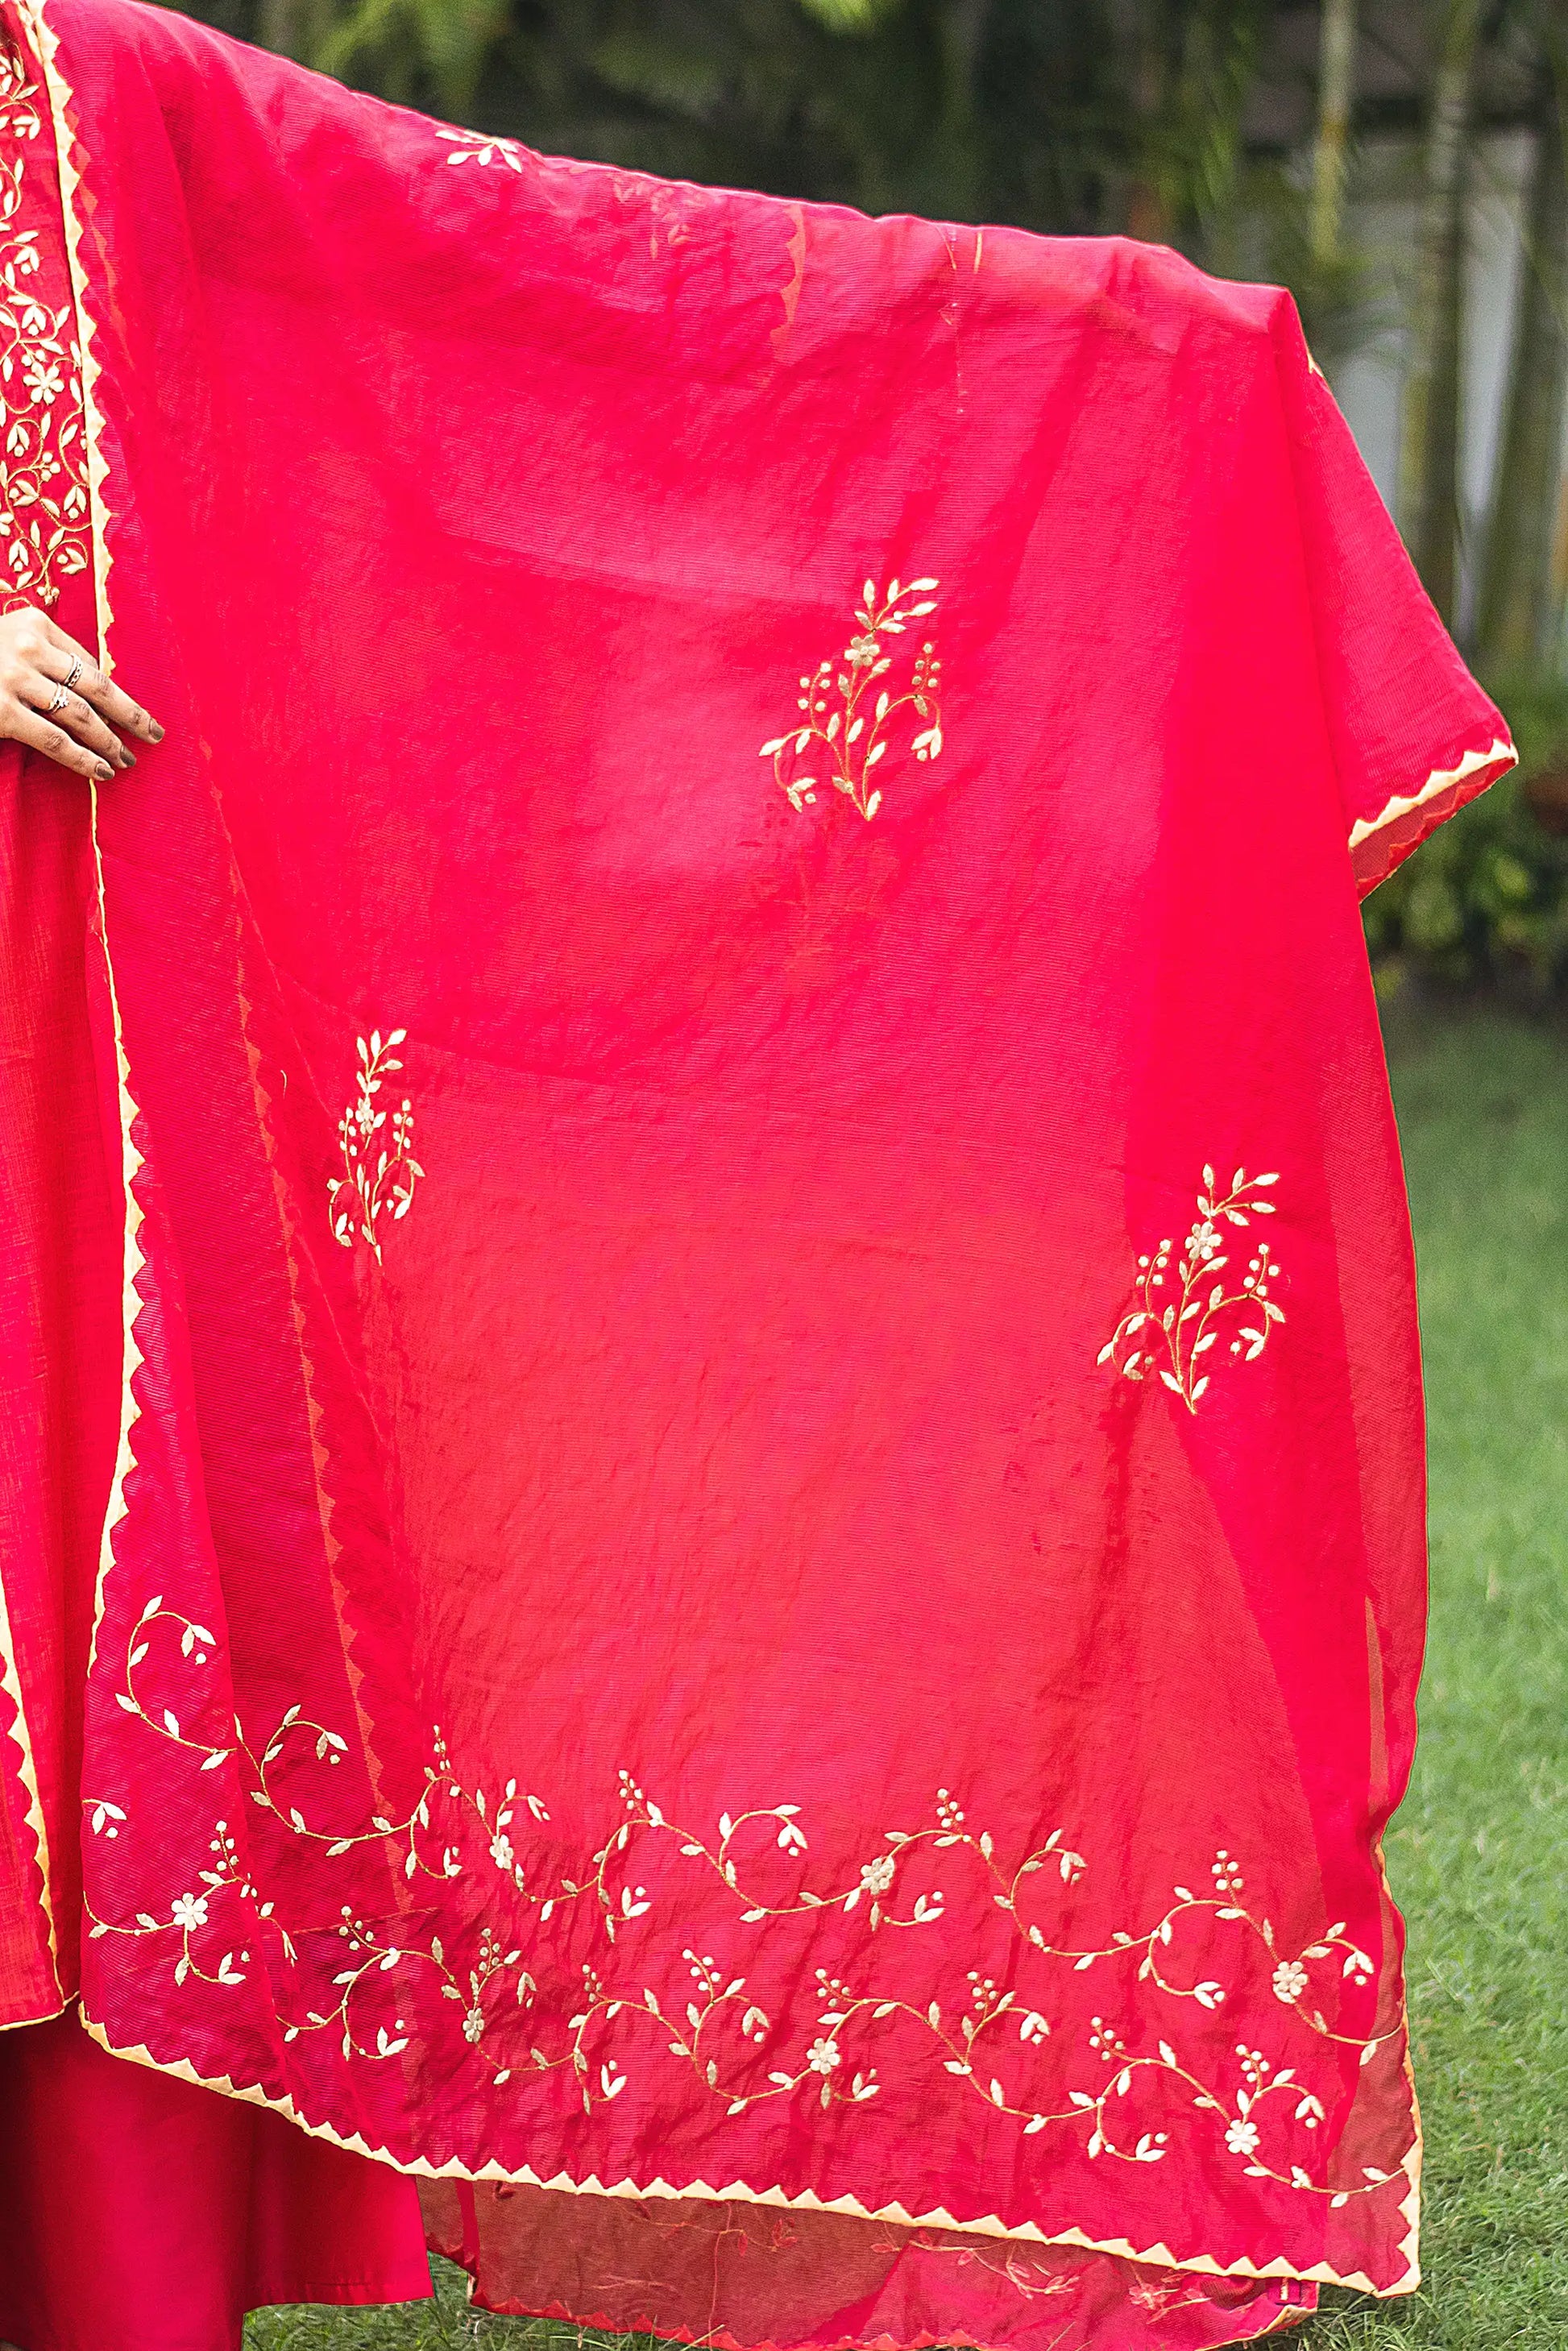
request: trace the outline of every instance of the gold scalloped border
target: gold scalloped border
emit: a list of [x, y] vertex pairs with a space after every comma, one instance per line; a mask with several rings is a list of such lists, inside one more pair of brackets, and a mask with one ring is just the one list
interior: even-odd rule
[[[1402, 2278], [1382, 2288], [1364, 2273], [1340, 2273], [1323, 2262], [1302, 2268], [1281, 2257], [1260, 2265], [1242, 2260], [1225, 2264], [1207, 2254], [1178, 2257], [1161, 2242], [1140, 2250], [1126, 2240], [1099, 2240], [1075, 2229], [1049, 2232], [1030, 2222], [1009, 2227], [993, 2215], [961, 2220], [941, 2208], [914, 2214], [897, 2201], [872, 2208], [851, 2196], [822, 2199], [808, 2189], [793, 2196], [780, 2188], [730, 2184], [578, 2180], [562, 2172], [547, 2178], [526, 2167], [402, 2161], [363, 2137], [307, 2119], [291, 2097], [200, 2074], [187, 2059], [159, 2061], [145, 2043], [120, 2047], [78, 2004], [80, 2024], [107, 2054], [282, 2115], [307, 2134], [413, 2176], [527, 2185], [562, 2193], [670, 2201], [696, 2200], [808, 2211], [1097, 2252], [1152, 2266], [1217, 2276], [1283, 2279], [1347, 2287], [1386, 2298], [1416, 2292], [1420, 2283], [1417, 2245], [1421, 2149], [1419, 2129], [1401, 2165], [1410, 2187], [1399, 2208], [1408, 2230], [1398, 2249], [1407, 2265]], [[47, 0], [16, 0], [45, 75], [55, 128], [61, 193], [81, 350], [100, 665], [109, 668], [112, 610], [107, 588], [110, 559], [104, 533], [107, 464], [102, 455], [96, 388], [100, 373], [79, 251], [81, 232], [74, 200], [82, 177], [69, 113], [70, 91], [58, 65], [58, 40], [47, 20]], [[94, 1656], [115, 1531], [125, 1515], [124, 1479], [134, 1460], [133, 1428], [140, 1413], [131, 1384], [142, 1359], [133, 1331], [140, 1302], [134, 1282], [145, 1260], [140, 1239], [142, 1215], [132, 1186], [144, 1163], [131, 1134], [136, 1113], [108, 942], [96, 788], [91, 799], [99, 923], [114, 1023], [126, 1215], [122, 1301], [124, 1349], [120, 1447], [102, 1539], [94, 1623]], [[1391, 801], [1378, 823], [1417, 803]], [[1431, 780], [1417, 798], [1425, 799], [1456, 778]], [[1471, 754], [1469, 773], [1482, 758]]]
[[[103, 454], [97, 388], [102, 371], [96, 350], [97, 327], [87, 299], [86, 276], [81, 257], [82, 225], [76, 199], [83, 175], [71, 110], [71, 91], [58, 64], [58, 38], [48, 22], [45, 0], [13, 0], [45, 78], [54, 129], [65, 235], [81, 356], [83, 402], [99, 667], [113, 672], [110, 640], [113, 616], [108, 580], [112, 562], [106, 534], [108, 465]], [[89, 1675], [96, 1664], [107, 1577], [113, 1564], [113, 1535], [126, 1514], [125, 1481], [135, 1460], [132, 1430], [141, 1411], [131, 1386], [143, 1360], [133, 1328], [141, 1302], [135, 1284], [146, 1260], [140, 1236], [144, 1217], [133, 1185], [144, 1164], [131, 1130], [138, 1107], [131, 1092], [120, 1004], [109, 945], [98, 785], [90, 782], [90, 820], [99, 935], [113, 1023], [124, 1207], [121, 1299], [122, 1344], [121, 1401], [117, 1457], [100, 1541]]]
[[1375, 818], [1356, 820], [1350, 832], [1348, 845], [1352, 852], [1388, 824], [1410, 813], [1484, 768], [1498, 766], [1503, 774], [1517, 763], [1520, 753], [1507, 737], [1498, 737], [1486, 751], [1468, 751], [1452, 769], [1434, 770], [1414, 794], [1392, 796]]

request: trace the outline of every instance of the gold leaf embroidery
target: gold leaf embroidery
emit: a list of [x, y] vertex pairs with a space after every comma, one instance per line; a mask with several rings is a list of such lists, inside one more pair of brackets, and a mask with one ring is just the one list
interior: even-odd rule
[[800, 679], [799, 718], [791, 729], [762, 745], [759, 756], [772, 758], [775, 778], [798, 812], [814, 801], [819, 788], [840, 790], [867, 820], [875, 816], [883, 796], [877, 770], [895, 740], [894, 723], [906, 710], [922, 723], [906, 746], [921, 763], [936, 760], [942, 751], [941, 664], [931, 639], [921, 643], [902, 692], [893, 675], [897, 650], [884, 642], [905, 634], [912, 622], [936, 611], [937, 580], [925, 578], [904, 585], [894, 578], [883, 592], [868, 578], [854, 616], [860, 629], [835, 662], [831, 656]]
[[344, 1248], [352, 1248], [356, 1234], [369, 1244], [379, 1264], [382, 1262], [382, 1225], [402, 1220], [412, 1207], [414, 1186], [426, 1172], [412, 1155], [413, 1110], [407, 1095], [395, 1108], [378, 1107], [376, 1099], [387, 1076], [403, 1068], [393, 1049], [405, 1042], [407, 1031], [398, 1028], [382, 1038], [378, 1029], [357, 1040], [359, 1066], [357, 1097], [341, 1116], [338, 1132], [345, 1175], [328, 1180], [333, 1235]]
[[1280, 1271], [1266, 1240], [1258, 1243], [1236, 1288], [1226, 1287], [1228, 1228], [1274, 1214], [1274, 1204], [1257, 1196], [1279, 1181], [1274, 1172], [1249, 1176], [1239, 1167], [1221, 1196], [1212, 1165], [1205, 1166], [1195, 1217], [1177, 1262], [1173, 1240], [1165, 1238], [1152, 1255], [1140, 1255], [1134, 1300], [1096, 1359], [1101, 1366], [1112, 1362], [1124, 1377], [1142, 1381], [1152, 1370], [1194, 1415], [1210, 1384], [1211, 1371], [1203, 1359], [1228, 1334], [1228, 1353], [1248, 1362], [1262, 1353], [1274, 1325], [1286, 1318], [1269, 1292]]
[[70, 299], [57, 306], [39, 298], [43, 265], [37, 231], [20, 226], [26, 198], [27, 146], [41, 135], [38, 93], [14, 47], [0, 40], [0, 417], [5, 437], [0, 466], [0, 543], [9, 578], [6, 602], [53, 606], [58, 600], [60, 580], [87, 570], [89, 561], [89, 514], [79, 350]]
[[444, 158], [448, 165], [458, 165], [470, 162], [485, 166], [499, 163], [520, 174], [524, 170], [524, 152], [515, 141], [502, 137], [490, 137], [460, 129], [442, 128], [436, 132], [439, 138], [453, 144], [456, 151]]

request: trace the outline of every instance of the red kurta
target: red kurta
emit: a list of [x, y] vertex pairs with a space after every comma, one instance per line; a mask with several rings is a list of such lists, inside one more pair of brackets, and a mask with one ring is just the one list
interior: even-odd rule
[[66, 150], [93, 496], [82, 539], [108, 650], [170, 732], [96, 807], [105, 944], [96, 1025], [126, 1182], [126, 1384], [85, 1721], [83, 2003], [105, 2043], [235, 2091], [430, 2179], [432, 2223], [495, 2303], [737, 2344], [1217, 2345], [1291, 2323], [1327, 2278], [1398, 2293], [1415, 2283], [1418, 2140], [1380, 1833], [1408, 1774], [1423, 1609], [1419, 1389], [1407, 1221], [1355, 894], [1512, 755], [1429, 611], [1282, 296], [1208, 282], [1168, 253], [860, 217], [559, 163], [397, 112], [121, 0], [30, 5]]

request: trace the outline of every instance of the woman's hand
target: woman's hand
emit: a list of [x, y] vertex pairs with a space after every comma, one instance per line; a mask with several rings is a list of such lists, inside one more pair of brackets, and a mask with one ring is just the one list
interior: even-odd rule
[[101, 783], [135, 763], [134, 755], [123, 744], [116, 728], [149, 745], [162, 741], [164, 730], [105, 676], [83, 647], [39, 610], [28, 608], [0, 615], [0, 738], [12, 738], [39, 751], [72, 771]]

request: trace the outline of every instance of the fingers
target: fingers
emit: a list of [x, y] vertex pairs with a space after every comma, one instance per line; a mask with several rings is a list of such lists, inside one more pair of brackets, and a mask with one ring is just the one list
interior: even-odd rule
[[109, 782], [118, 770], [108, 759], [89, 748], [51, 720], [40, 716], [22, 701], [12, 700], [7, 706], [0, 703], [0, 732], [45, 754], [64, 768], [97, 782]]
[[104, 782], [136, 760], [115, 729], [150, 745], [161, 741], [164, 731], [150, 715], [114, 684], [81, 644], [39, 610], [28, 607], [0, 617], [0, 735], [26, 743], [71, 770]]
[[85, 699], [36, 673], [24, 678], [16, 691], [16, 699], [69, 735], [117, 770], [135, 766], [135, 757]]
[[91, 705], [111, 726], [129, 732], [148, 745], [162, 741], [164, 729], [143, 709], [110, 680], [78, 642], [56, 624], [40, 616], [47, 641], [37, 649], [34, 658], [40, 673], [58, 684], [70, 679], [73, 691]]

